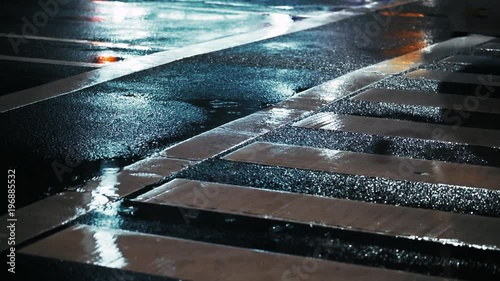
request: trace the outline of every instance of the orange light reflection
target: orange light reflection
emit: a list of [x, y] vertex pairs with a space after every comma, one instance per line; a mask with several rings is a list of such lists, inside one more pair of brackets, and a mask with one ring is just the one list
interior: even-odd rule
[[387, 38], [389, 37], [405, 39], [412, 43], [400, 45], [400, 47], [384, 50], [384, 54], [396, 57], [427, 47], [427, 43], [425, 33], [422, 31], [401, 31], [391, 34], [386, 34], [383, 36]]
[[424, 17], [424, 14], [422, 13], [415, 13], [407, 12], [399, 13], [387, 11], [383, 11], [379, 13], [385, 16], [392, 16], [409, 17]]
[[98, 56], [97, 59], [97, 63], [104, 64], [117, 62], [118, 60], [118, 58], [114, 56]]

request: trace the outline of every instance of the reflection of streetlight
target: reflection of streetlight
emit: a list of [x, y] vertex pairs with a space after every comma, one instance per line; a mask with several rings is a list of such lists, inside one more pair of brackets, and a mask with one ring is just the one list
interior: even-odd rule
[[379, 13], [385, 16], [391, 16], [408, 17], [424, 17], [424, 15], [423, 13], [419, 13], [403, 12], [399, 13], [394, 11], [383, 11]]
[[[122, 22], [128, 19], [135, 18], [141, 18], [148, 15], [149, 11], [147, 9], [135, 6], [133, 4], [118, 2], [97, 1], [93, 1], [101, 9], [97, 10], [102, 14], [101, 20], [109, 20], [113, 22]], [[102, 8], [99, 6], [103, 6]]]
[[[95, 6], [95, 16], [94, 14], [91, 20], [103, 28], [111, 30], [119, 28], [119, 32], [113, 32], [111, 36], [117, 38], [111, 41], [119, 40], [122, 41], [135, 40], [152, 35], [151, 30], [155, 30], [150, 21], [145, 19], [155, 14], [153, 8], [146, 6], [143, 4], [119, 2], [117, 1], [92, 1]], [[124, 30], [123, 25], [127, 25]]]
[[287, 32], [293, 22], [293, 20], [291, 16], [286, 14], [269, 14], [270, 22], [270, 26], [267, 30], [263, 37], [266, 38], [270, 38], [272, 37], [281, 35]]
[[119, 268], [124, 268], [128, 264], [119, 247], [117, 244], [117, 235], [110, 232], [101, 231], [97, 231], [93, 234], [93, 238], [95, 241], [95, 251], [98, 255], [98, 259], [96, 260], [95, 264], [107, 267], [121, 269]]
[[[86, 235], [82, 241], [86, 247], [92, 247], [88, 250], [97, 255], [95, 262], [95, 264], [107, 267], [116, 268], [125, 268], [128, 264], [117, 243], [117, 235], [109, 231], [96, 231], [94, 232], [85, 232]], [[117, 215], [118, 210], [116, 205], [109, 202], [114, 198], [118, 198], [117, 188], [119, 172], [120, 168], [103, 168], [99, 186], [90, 192], [91, 196], [91, 200], [88, 205], [89, 209], [97, 209], [102, 213], [110, 217], [115, 221], [122, 221]]]
[[97, 57], [97, 63], [104, 64], [111, 63], [115, 62], [119, 60], [118, 57], [110, 55], [102, 55]]
[[[101, 180], [98, 187], [91, 192], [92, 196], [91, 204], [90, 202], [89, 207], [92, 209], [101, 208], [110, 201], [110, 198], [118, 198], [119, 196], [117, 192], [118, 177], [119, 173], [119, 168], [104, 168], [102, 173]], [[115, 210], [115, 207], [110, 209]]]
[[388, 49], [383, 51], [384, 54], [389, 56], [398, 57], [405, 54], [410, 53], [414, 51], [422, 49], [428, 46], [428, 43], [426, 39], [426, 34], [423, 30], [417, 31], [411, 31], [403, 30], [393, 33], [387, 33], [383, 36], [386, 38], [396, 38], [407, 39], [404, 41], [409, 41], [409, 44], [403, 44], [399, 47]]

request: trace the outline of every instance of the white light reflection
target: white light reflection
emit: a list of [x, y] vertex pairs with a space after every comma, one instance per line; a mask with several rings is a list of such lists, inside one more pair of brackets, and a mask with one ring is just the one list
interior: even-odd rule
[[[91, 201], [89, 205], [90, 209], [98, 209], [101, 213], [112, 217], [116, 217], [118, 211], [117, 207], [118, 202], [110, 202], [114, 198], [118, 198], [117, 187], [120, 168], [103, 168], [102, 173], [101, 180], [98, 186], [91, 193]], [[113, 232], [100, 231], [93, 233], [92, 238], [94, 241], [94, 253], [98, 255], [96, 258], [95, 264], [113, 268], [122, 268], [127, 266], [127, 262], [122, 253], [117, 243], [117, 237]]]
[[[102, 172], [101, 180], [97, 188], [91, 192], [91, 201], [89, 205], [91, 209], [103, 208], [104, 205], [111, 201], [112, 198], [119, 198], [117, 191], [118, 178], [119, 172], [119, 168], [104, 168]], [[115, 215], [117, 211], [113, 206], [112, 208], [104, 208], [103, 213], [107, 215]]]
[[310, 117], [313, 121], [314, 125], [315, 128], [319, 128], [327, 130], [341, 130], [345, 127], [345, 123], [341, 116], [340, 119], [338, 116], [326, 113], [319, 113], [314, 116]]
[[351, 91], [347, 88], [352, 84], [349, 80], [351, 79], [348, 77], [341, 77], [325, 83], [317, 87], [316, 88], [319, 96], [317, 97], [320, 99], [328, 102], [333, 101], [342, 96], [346, 94], [346, 91]]
[[293, 20], [291, 16], [286, 14], [269, 14], [270, 22], [270, 28], [268, 28], [266, 34], [265, 32], [264, 38], [267, 38], [277, 36], [286, 33], [292, 25], [293, 24]]
[[287, 10], [292, 10], [295, 8], [292, 6], [275, 6], [274, 8], [278, 9]]
[[262, 46], [269, 50], [281, 51], [293, 49], [298, 49], [299, 45], [298, 43], [294, 42], [268, 42], [270, 43], [266, 43]]
[[[154, 29], [153, 23], [146, 19], [154, 14], [154, 8], [148, 6], [141, 3], [129, 3], [113, 1], [94, 1], [96, 14], [95, 17], [100, 20], [95, 23], [111, 31], [110, 36], [109, 35], [111, 41], [120, 41], [122, 42], [143, 39], [152, 36]], [[122, 28], [124, 24], [126, 24], [126, 28]]]
[[202, 21], [222, 21], [227, 20], [244, 19], [248, 17], [248, 15], [242, 14], [227, 15], [225, 14], [218, 14], [202, 13], [190, 11], [189, 12], [177, 10], [168, 11], [164, 12], [158, 14], [158, 18], [174, 20], [179, 20]]
[[329, 163], [336, 164], [335, 166], [339, 165], [345, 162], [345, 155], [346, 155], [344, 151], [334, 150], [326, 149], [322, 149], [320, 153], [320, 155], [325, 157], [328, 158]]
[[119, 247], [117, 244], [117, 239], [116, 235], [111, 232], [102, 231], [94, 232], [93, 238], [95, 242], [95, 251], [98, 255], [98, 259], [96, 260], [95, 264], [102, 266], [113, 268], [124, 268], [128, 264]]
[[129, 3], [117, 2], [97, 1], [93, 1], [98, 5], [99, 9], [98, 10], [100, 14], [99, 17], [106, 21], [118, 22], [122, 22], [128, 19], [141, 19], [151, 13], [151, 11], [145, 8], [134, 5]]

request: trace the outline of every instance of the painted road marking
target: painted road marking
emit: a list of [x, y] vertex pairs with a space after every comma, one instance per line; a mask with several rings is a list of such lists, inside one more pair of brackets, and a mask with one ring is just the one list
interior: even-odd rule
[[[500, 236], [490, 234], [500, 232], [500, 219], [429, 210], [330, 198], [232, 185], [181, 179], [175, 179], [141, 196], [134, 201], [155, 204], [160, 204], [185, 208], [194, 208], [232, 214], [275, 219], [294, 222], [367, 232], [410, 238], [418, 237], [426, 240], [437, 241], [441, 243], [463, 243], [480, 248], [500, 249]], [[205, 194], [205, 190], [209, 190], [215, 194], [207, 200], [199, 200], [199, 194]]]
[[127, 166], [116, 172], [102, 175], [96, 179], [91, 180], [86, 182], [80, 189], [92, 193], [104, 193], [108, 197], [112, 197], [116, 198], [128, 196], [141, 189], [147, 186], [155, 183], [178, 172], [195, 163], [187, 160], [167, 158], [156, 155]]
[[258, 112], [223, 125], [217, 128], [208, 131], [172, 146], [159, 153], [163, 156], [182, 159], [195, 160], [202, 160], [213, 157], [230, 149], [253, 139], [271, 130], [273, 130], [295, 119], [304, 115], [304, 111], [276, 108], [271, 108], [267, 110]]
[[343, 131], [376, 135], [432, 140], [490, 147], [500, 147], [500, 131], [498, 130], [463, 127], [458, 127], [445, 125], [424, 123], [402, 120], [389, 119], [349, 115], [343, 115], [326, 112], [309, 117], [294, 124], [293, 126], [316, 129]]
[[200, 160], [207, 159], [254, 138], [256, 136], [246, 133], [218, 128], [218, 129], [208, 131], [168, 148], [161, 153], [162, 156], [192, 160]]
[[483, 74], [462, 73], [456, 72], [450, 72], [427, 70], [421, 69], [409, 73], [404, 75], [404, 77], [418, 79], [422, 78], [442, 82], [458, 83], [467, 84], [474, 84], [483, 85], [486, 87], [491, 86], [495, 87], [500, 87], [500, 76]]
[[467, 96], [450, 94], [415, 91], [403, 90], [384, 89], [374, 88], [363, 92], [351, 98], [353, 99], [363, 101], [389, 103], [409, 105], [428, 106], [449, 109], [453, 109], [487, 113], [500, 114], [500, 99], [488, 98], [479, 102], [473, 107], [465, 107], [464, 105], [468, 99]]
[[456, 55], [443, 60], [444, 62], [460, 64], [468, 65], [481, 66], [496, 66], [496, 67], [500, 66], [500, 58], [494, 58], [486, 56], [482, 56], [462, 55]]
[[[318, 27], [349, 18], [368, 12], [411, 3], [419, 0], [405, 0], [392, 4], [378, 3], [372, 3], [362, 12], [350, 11], [339, 11], [317, 16], [294, 22], [285, 28], [281, 26], [272, 26], [251, 32], [227, 37], [152, 54], [115, 63], [102, 68], [38, 86], [9, 94], [0, 97], [0, 113], [38, 102], [74, 92], [137, 72], [160, 66], [185, 58], [226, 49], [263, 40]], [[480, 36], [471, 36], [466, 43], [462, 38], [452, 41], [455, 43], [463, 43], [466, 46], [472, 46], [489, 41], [492, 37]], [[423, 51], [432, 51], [431, 47]], [[462, 48], [462, 44], [455, 45]], [[447, 48], [446, 52], [451, 51]]]
[[[225, 160], [272, 166], [277, 166], [327, 172], [385, 178], [437, 184], [444, 184], [500, 190], [500, 168], [452, 163], [391, 156], [342, 151], [290, 145], [256, 142], [242, 148], [222, 158]], [[400, 168], [408, 166], [414, 168], [409, 170]]]
[[26, 35], [22, 35], [10, 33], [11, 34], [0, 33], [0, 37], [32, 40], [47, 41], [66, 43], [79, 44], [90, 45], [109, 48], [127, 49], [134, 50], [141, 50], [148, 51], [156, 49], [161, 50], [167, 50], [171, 48], [158, 47], [156, 46], [153, 47], [136, 45], [132, 45], [124, 43], [114, 43], [108, 42], [87, 40], [81, 39], [75, 39], [61, 38], [49, 37]]
[[[18, 221], [16, 225], [16, 244], [19, 244], [38, 235], [67, 223], [68, 222], [89, 211], [93, 199], [90, 193], [70, 192], [65, 192], [41, 200], [35, 203], [22, 208], [16, 211], [16, 217]], [[7, 243], [6, 239], [1, 238], [0, 241], [0, 251], [4, 251], [10, 247]], [[8, 234], [8, 229], [2, 227], [1, 234]], [[9, 217], [3, 214], [0, 219], [5, 222]]]
[[[472, 36], [452, 39], [408, 54], [357, 70], [302, 92], [274, 106], [268, 112], [262, 111], [268, 114], [277, 109], [286, 110], [296, 109], [306, 114], [310, 111], [318, 109], [327, 104], [385, 78], [396, 70], [405, 71], [421, 63], [435, 60], [449, 55], [449, 51], [467, 48], [492, 38], [481, 36]], [[230, 124], [244, 122], [244, 120], [238, 120], [189, 139], [166, 149], [161, 154], [168, 157], [195, 160], [203, 160], [214, 156], [252, 139], [265, 132], [259, 131], [262, 127], [261, 123], [263, 118], [251, 115], [242, 119], [252, 119], [256, 121], [252, 124], [247, 122], [244, 129], [240, 126], [234, 126]], [[291, 121], [300, 115], [277, 111], [274, 115], [288, 114], [288, 118], [283, 118], [274, 126], [266, 125], [267, 129], [274, 129]], [[223, 136], [227, 136], [223, 141], [219, 141]]]
[[[395, 67], [403, 72], [419, 64], [449, 56], [451, 52], [459, 51], [463, 48], [469, 48], [492, 38], [488, 37], [474, 35], [474, 36], [456, 38], [448, 40], [408, 54], [357, 70], [324, 83], [302, 92], [268, 109], [247, 116], [188, 139], [163, 150], [159, 155], [173, 158], [198, 161], [213, 157], [230, 149], [249, 141], [270, 130], [274, 130], [290, 122], [299, 117], [352, 93], [382, 79], [393, 73]], [[137, 190], [143, 187], [155, 183], [154, 178], [132, 178], [132, 185], [126, 177], [117, 182], [116, 189]], [[101, 179], [94, 181], [87, 182], [83, 188], [87, 190], [94, 190]], [[139, 161], [144, 165], [157, 162], [156, 156]], [[156, 174], [156, 172], [149, 173], [149, 168], [144, 168], [141, 174]], [[225, 137], [224, 141], [219, 141], [222, 136], [226, 136], [229, 134], [233, 135], [229, 139]], [[137, 181], [141, 182], [140, 187], [131, 188]], [[162, 180], [158, 178], [156, 182]], [[307, 104], [303, 105], [306, 100]]]
[[[171, 159], [156, 156], [132, 164], [114, 172], [105, 174], [94, 180], [87, 181], [83, 186], [79, 187], [79, 192], [65, 192], [51, 196], [19, 209], [16, 213], [17, 218], [21, 222], [16, 229], [16, 243], [18, 244], [62, 225], [93, 209], [99, 208], [106, 204], [118, 199], [118, 198], [127, 196], [147, 186], [155, 183], [179, 171], [194, 163], [185, 160], [175, 159]], [[9, 247], [4, 239], [0, 237], [0, 252]], [[1, 229], [0, 236], [7, 233], [8, 229]], [[3, 221], [7, 221], [7, 215], [0, 217]]]
[[[329, 280], [333, 279], [341, 281], [382, 280], [407, 281], [435, 281], [447, 279], [391, 270], [328, 261], [240, 248], [140, 233], [87, 226], [76, 225], [33, 244], [19, 251], [20, 253], [66, 261], [88, 264], [171, 278], [196, 281], [209, 280], [232, 281], [236, 280], [243, 281], [267, 280], [272, 281], [281, 280], [288, 271], [292, 277], [292, 268], [305, 262], [313, 262], [315, 266], [315, 272], [308, 275], [308, 280]], [[64, 241], [64, 247], [61, 247], [61, 241]]]
[[71, 66], [84, 67], [99, 68], [105, 66], [104, 64], [90, 63], [79, 62], [71, 61], [53, 60], [49, 59], [35, 58], [12, 56], [0, 55], [0, 60], [18, 61], [21, 62], [39, 63], [46, 64], [60, 65]]

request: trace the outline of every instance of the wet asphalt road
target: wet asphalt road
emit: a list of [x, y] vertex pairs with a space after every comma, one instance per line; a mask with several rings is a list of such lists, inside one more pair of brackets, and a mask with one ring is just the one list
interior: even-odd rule
[[[95, 176], [104, 168], [123, 166], [172, 144], [291, 97], [296, 93], [362, 67], [404, 54], [446, 39], [453, 35], [445, 18], [436, 14], [434, 9], [421, 4], [409, 4], [404, 9], [415, 13], [394, 17], [379, 13], [375, 15], [391, 23], [375, 34], [366, 35], [365, 27], [374, 22], [375, 14], [362, 15], [316, 28], [238, 47], [185, 59], [127, 76], [64, 96], [2, 114], [0, 127], [4, 133], [1, 143], [3, 148], [10, 148], [4, 154], [9, 165], [18, 167], [37, 182], [21, 199], [21, 205], [31, 202], [43, 194], [52, 193]], [[97, 2], [75, 1], [66, 5], [45, 28], [41, 28], [36, 36], [108, 42], [115, 45], [108, 47], [42, 40], [29, 40], [27, 44], [21, 44], [18, 56], [96, 63], [101, 55], [123, 59], [222, 37], [285, 21], [295, 21], [308, 16], [337, 10], [345, 6], [357, 7], [361, 1], [344, 1], [308, 3], [297, 1], [296, 5], [268, 1], [232, 3], [178, 2]], [[43, 64], [22, 63], [0, 60], [8, 75], [5, 93], [88, 71], [88, 68]], [[20, 12], [19, 4], [3, 4], [13, 6], [14, 12], [2, 19], [1, 31], [7, 33], [23, 28], [16, 19]], [[14, 55], [6, 40], [2, 40], [0, 55]], [[137, 13], [122, 15], [128, 4], [137, 7]], [[60, 167], [70, 167], [70, 172], [61, 173]], [[122, 27], [125, 20], [127, 25], [126, 37]]]
[[[17, 169], [18, 208], [36, 200], [92, 178], [143, 158], [180, 141], [287, 99], [299, 92], [363, 67], [408, 53], [452, 37], [452, 30], [442, 13], [427, 2], [405, 5], [397, 17], [383, 12], [361, 15], [312, 29], [184, 59], [116, 79], [69, 94], [3, 113], [0, 122], [4, 162]], [[133, 231], [135, 236], [152, 234], [162, 238], [171, 237], [304, 257], [314, 256], [323, 260], [464, 280], [497, 280], [500, 274], [499, 251], [461, 245], [459, 241], [438, 242], [420, 237], [407, 238], [351, 229], [226, 213], [218, 210], [182, 208], [132, 201], [133, 194], [83, 215], [68, 223], [109, 229]], [[100, 64], [105, 59], [129, 59], [264, 27], [268, 25], [301, 21], [309, 16], [348, 7], [356, 8], [362, 1], [291, 1], [148, 2], [76, 1], [69, 4], [38, 36], [85, 40], [77, 42], [31, 39], [17, 55], [8, 44], [0, 46], [0, 55], [17, 56]], [[498, 218], [500, 197], [497, 190], [337, 173], [230, 161], [224, 158], [232, 150], [190, 167], [164, 181], [176, 179], [196, 180], [358, 201], [459, 214], [474, 214], [481, 218]], [[354, 132], [315, 130], [287, 125], [251, 141], [293, 145], [474, 165], [500, 168], [500, 150], [495, 147]], [[18, 261], [21, 278], [63, 280], [161, 280], [153, 276], [99, 265], [97, 258], [89, 264], [22, 254]], [[426, 106], [373, 103], [345, 97], [322, 108], [321, 112], [413, 121], [432, 124], [451, 125], [440, 108]], [[0, 64], [7, 70], [5, 94], [87, 71], [94, 68], [53, 64], [13, 62], [0, 58]], [[409, 78], [397, 74], [368, 87], [439, 92], [466, 96], [478, 86]], [[112, 260], [111, 265], [121, 257], [134, 259], [146, 253], [129, 254], [127, 244], [105, 235], [81, 240], [95, 255], [105, 253], [101, 261]], [[462, 127], [499, 130], [498, 114], [454, 110], [453, 114], [467, 114]], [[424, 69], [471, 73], [500, 74], [494, 66], [468, 66], [439, 62], [420, 66]], [[13, 9], [9, 16], [2, 17], [1, 33], [21, 28], [15, 20], [22, 15], [19, 4], [5, 4]], [[367, 33], [365, 27], [380, 20], [391, 23], [374, 33]], [[68, 228], [60, 226], [41, 235], [47, 237]], [[137, 14], [122, 16], [130, 6], [136, 7]], [[85, 193], [99, 202], [101, 191]], [[489, 58], [499, 57], [498, 52], [487, 52]], [[497, 99], [497, 86], [491, 98]], [[103, 189], [114, 187], [109, 187], [102, 178]], [[40, 237], [23, 245], [41, 241]]]

